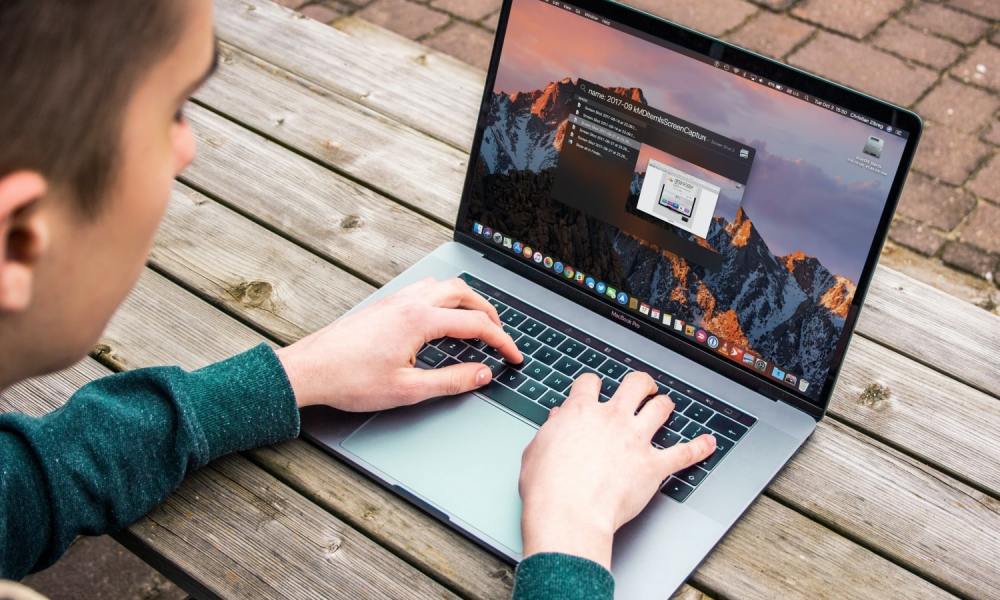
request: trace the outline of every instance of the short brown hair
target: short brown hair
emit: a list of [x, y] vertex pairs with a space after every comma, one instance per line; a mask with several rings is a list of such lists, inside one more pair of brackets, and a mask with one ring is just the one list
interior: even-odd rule
[[182, 33], [184, 1], [171, 0], [1, 0], [0, 5], [0, 177], [23, 168], [41, 173], [55, 187], [66, 189], [77, 202], [82, 214], [92, 216], [99, 210], [101, 198], [116, 175], [124, 110], [142, 75], [174, 46]]

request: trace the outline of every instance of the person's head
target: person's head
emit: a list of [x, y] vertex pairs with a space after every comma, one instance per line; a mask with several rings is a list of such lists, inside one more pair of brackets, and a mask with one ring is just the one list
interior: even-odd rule
[[212, 70], [217, 59], [210, 0], [145, 0], [137, 3], [114, 0], [3, 0], [0, 4], [0, 390], [12, 381], [68, 366], [83, 356], [96, 342], [111, 315], [135, 283], [143, 267], [170, 194], [174, 177], [194, 159], [194, 140], [182, 112], [185, 101]]

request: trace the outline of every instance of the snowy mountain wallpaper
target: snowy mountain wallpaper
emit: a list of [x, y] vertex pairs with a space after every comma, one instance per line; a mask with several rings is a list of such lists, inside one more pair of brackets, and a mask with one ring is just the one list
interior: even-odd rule
[[[847, 162], [859, 153], [871, 128], [649, 43], [536, 0], [515, 0], [479, 153], [468, 215], [613, 285], [811, 382], [807, 395], [817, 395], [831, 367], [834, 353], [905, 142], [901, 139], [887, 138], [881, 161], [890, 175], [884, 177]], [[723, 189], [707, 239], [700, 242], [722, 254], [722, 266], [709, 271], [552, 199], [552, 188], [577, 79], [591, 80], [634, 102], [653, 106], [756, 148], [757, 156], [745, 189], [716, 176]], [[647, 158], [640, 155], [631, 187], [622, 194], [638, 195]]]

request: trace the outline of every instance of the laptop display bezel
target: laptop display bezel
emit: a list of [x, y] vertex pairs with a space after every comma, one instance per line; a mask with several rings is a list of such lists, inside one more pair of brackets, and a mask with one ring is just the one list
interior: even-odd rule
[[[922, 120], [914, 112], [642, 11], [607, 0], [572, 0], [572, 6], [645, 33], [708, 58], [722, 62], [908, 132], [908, 138], [869, 252], [844, 323], [843, 335], [834, 351], [834, 359], [828, 375], [816, 400], [811, 400], [763, 377], [747, 371], [709, 349], [698, 346], [650, 322], [634, 319], [634, 330], [661, 345], [695, 361], [773, 400], [784, 402], [820, 420], [827, 409], [864, 301], [922, 130]], [[624, 313], [583, 288], [550, 276], [465, 230], [462, 226], [468, 219], [470, 191], [474, 181], [475, 169], [503, 46], [512, 0], [503, 0], [485, 84], [453, 239], [480, 252], [487, 258], [617, 323], [623, 322], [612, 315]]]

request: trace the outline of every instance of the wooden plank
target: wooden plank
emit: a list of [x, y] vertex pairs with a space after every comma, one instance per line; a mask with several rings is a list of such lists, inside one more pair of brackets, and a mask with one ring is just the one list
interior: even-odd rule
[[[214, 302], [267, 330], [274, 337], [286, 343], [297, 339], [327, 324], [359, 302], [373, 291], [372, 286], [246, 219], [188, 187], [177, 184], [151, 256], [154, 265], [169, 272]], [[284, 315], [295, 315], [297, 320], [289, 321]]]
[[996, 397], [1000, 395], [1000, 317], [943, 292], [897, 271], [884, 267], [878, 267], [857, 327], [862, 334]]
[[[366, 279], [379, 286], [423, 256], [429, 248], [422, 240], [434, 240], [434, 245], [447, 239], [449, 229], [426, 219], [406, 220], [386, 211], [390, 218], [380, 219], [385, 207], [379, 204], [371, 209], [356, 208], [348, 194], [323, 194], [326, 185], [336, 187], [338, 178], [321, 167], [206, 110], [197, 108], [190, 115], [199, 139], [204, 141], [192, 181], [241, 213], [257, 215], [268, 228], [285, 232], [306, 248], [320, 247], [324, 256], [335, 256], [335, 262], [350, 272], [367, 275]], [[286, 342], [323, 325], [351, 305], [338, 300], [354, 291], [351, 282], [322, 265], [312, 274], [315, 263], [304, 251], [194, 195], [169, 210], [154, 257], [161, 266], [212, 298]], [[841, 379], [833, 397], [831, 412], [874, 435], [999, 494], [1000, 474], [993, 466], [1000, 463], [1000, 442], [983, 439], [979, 432], [994, 425], [1000, 430], [1000, 403], [978, 391], [901, 356], [862, 337], [856, 337], [848, 352]], [[232, 302], [224, 282], [263, 280], [281, 289], [293, 301], [276, 312], [264, 312]], [[350, 233], [346, 251], [337, 249], [338, 218], [353, 209], [368, 225]], [[889, 395], [878, 402], [871, 401], [873, 390], [887, 390]], [[283, 189], [290, 189], [288, 201], [275, 202]], [[324, 221], [323, 211], [328, 209], [332, 218]], [[222, 267], [239, 263], [239, 271]], [[936, 410], [944, 402], [950, 411]], [[182, 213], [185, 218], [178, 222], [174, 213]], [[283, 274], [295, 285], [282, 283]], [[375, 195], [372, 202], [388, 202]], [[393, 245], [393, 238], [408, 242]], [[391, 266], [381, 269], [382, 259]], [[335, 288], [344, 293], [331, 296]], [[262, 242], [269, 234], [275, 240]]]
[[[167, 500], [127, 530], [127, 543], [156, 549], [156, 560], [166, 560], [194, 579], [199, 589], [223, 598], [338, 598], [381, 597], [406, 598], [455, 598], [448, 591], [332, 515], [313, 504], [242, 457], [235, 455], [217, 461], [188, 478]], [[0, 396], [0, 408], [40, 415], [60, 407], [80, 385], [110, 372], [90, 358], [65, 371], [17, 384]]]
[[[347, 19], [337, 24], [338, 31], [267, 0], [215, 0], [218, 37], [277, 65], [292, 70], [329, 89], [463, 150], [472, 144], [473, 127], [458, 125], [474, 123], [485, 80], [484, 73], [447, 55], [402, 38], [385, 43], [377, 36], [384, 31], [358, 19]], [[441, 81], [448, 81], [447, 94], [438, 94]], [[365, 26], [374, 30], [360, 36], [353, 34]], [[408, 81], [404, 87], [397, 83], [402, 80]]]
[[388, 281], [452, 236], [449, 230], [401, 206], [397, 203], [296, 154], [204, 108], [193, 106], [186, 112], [200, 146], [199, 157], [183, 175], [183, 180], [220, 199], [245, 215], [291, 237], [314, 252], [367, 280]]
[[389, 194], [410, 207], [446, 222], [454, 222], [454, 211], [466, 169], [467, 153], [429, 137], [411, 128], [313, 84], [223, 43], [220, 50], [221, 62], [217, 74], [196, 96], [197, 100], [215, 108], [223, 108], [226, 115], [276, 140], [292, 146], [320, 162], [381, 192]]
[[[448, 102], [447, 126], [472, 131], [480, 97], [462, 93], [483, 75], [472, 67], [449, 67], [433, 74], [411, 68], [413, 54], [421, 52], [418, 44], [355, 19], [338, 20], [338, 29], [306, 26], [266, 0], [216, 0], [223, 35], [237, 41], [240, 46], [276, 62], [269, 74], [247, 73], [246, 89], [286, 87], [290, 104], [312, 106], [308, 95], [322, 94], [324, 88], [342, 90], [345, 104], [351, 99], [357, 109], [363, 108], [356, 98], [364, 93], [364, 82], [390, 71], [393, 75], [392, 87], [406, 94], [406, 101], [390, 101], [379, 107], [383, 114], [412, 126], [428, 119], [406, 113], [409, 107]], [[857, 331], [994, 396], [1000, 396], [1000, 381], [993, 357], [1000, 353], [1000, 318], [970, 304], [937, 291], [887, 267], [878, 267]], [[245, 122], [322, 161], [328, 160], [313, 148], [322, 147], [327, 132], [351, 130], [350, 121], [329, 121], [330, 111], [310, 112], [310, 131], [279, 131], [265, 118]], [[452, 170], [453, 181], [440, 183], [447, 191], [425, 209], [443, 223], [454, 222], [465, 168]], [[204, 100], [220, 111], [245, 119], [247, 111], [241, 109], [242, 96], [227, 102], [205, 96]], [[338, 88], [339, 72], [357, 70], [360, 83]], [[408, 154], [425, 147], [439, 155], [438, 142], [425, 138], [425, 144], [408, 148]], [[344, 69], [330, 69], [331, 61], [356, 60], [360, 63]], [[280, 55], [276, 50], [291, 42], [304, 48]], [[336, 47], [342, 54], [323, 60], [323, 52]], [[282, 43], [271, 39], [275, 30], [287, 32]], [[379, 186], [384, 179], [362, 177], [365, 181]], [[464, 108], [450, 102], [450, 98], [470, 103]], [[412, 205], [412, 198], [404, 194], [399, 199]], [[467, 152], [468, 141], [455, 146]], [[376, 67], [370, 59], [372, 52], [377, 54]], [[351, 37], [351, 44], [343, 39], [345, 33]], [[314, 84], [305, 83], [298, 74]]]
[[[269, 465], [269, 471], [297, 490], [307, 495], [350, 523], [357, 524], [365, 533], [403, 555], [426, 572], [436, 574], [459, 592], [475, 591], [487, 594], [497, 593], [497, 582], [480, 579], [498, 572], [494, 563], [479, 571], [455, 568], [470, 551], [467, 542], [459, 541], [444, 554], [426, 552], [427, 547], [443, 549], [440, 537], [453, 535], [431, 519], [413, 520], [414, 509], [388, 492], [380, 492], [385, 499], [384, 511], [405, 511], [403, 515], [390, 520], [392, 527], [389, 531], [371, 523], [371, 501], [377, 497], [375, 484], [325, 455], [317, 457], [318, 465], [295, 459]], [[169, 310], [190, 320], [186, 324], [170, 323], [169, 328], [185, 327], [204, 333], [206, 346], [193, 352], [186, 347], [174, 348], [170, 329], [160, 330], [148, 323], [165, 323], [159, 318], [136, 318], [146, 326], [122, 328], [113, 320], [109, 333], [119, 342], [114, 351], [128, 357], [127, 364], [154, 364], [177, 361], [183, 366], [201, 363], [203, 355], [224, 356], [244, 347], [227, 336], [214, 335], [225, 315], [210, 316], [179, 303], [183, 299], [172, 299]], [[914, 597], [930, 594], [928, 584], [855, 543], [830, 540], [821, 545], [821, 552], [831, 551], [822, 560], [844, 571], [856, 570], [859, 564], [846, 561], [857, 557], [859, 552], [873, 561], [875, 574], [884, 569], [899, 569], [899, 574], [878, 577], [876, 581], [911, 586]], [[774, 541], [783, 536], [794, 538], [804, 535], [837, 538], [836, 534], [820, 527], [823, 533], [784, 531], [788, 524], [807, 520], [779, 504], [777, 510], [789, 513], [771, 523], [758, 523], [759, 527], [778, 531]], [[856, 485], [856, 479], [867, 475], [862, 466], [841, 479], [832, 480], [825, 475], [820, 456], [818, 474], [807, 486], [813, 490]], [[762, 597], [782, 583], [767, 576], [750, 585], [750, 597]], [[796, 563], [799, 559], [777, 544], [765, 552], [776, 563]], [[804, 573], [800, 582], [802, 593], [815, 593], [828, 583], [822, 578], [810, 578]], [[868, 594], [883, 593], [875, 581], [859, 575], [858, 588]], [[694, 579], [714, 591], [718, 580], [724, 580], [730, 575], [713, 573], [710, 579]], [[760, 536], [754, 527], [743, 527], [741, 535], [751, 540]], [[718, 568], [740, 569], [736, 555]], [[955, 541], [950, 538], [936, 539], [944, 547], [950, 547]], [[887, 510], [892, 510], [892, 496], [882, 497]], [[952, 515], [939, 515], [935, 505], [933, 517], [947, 521]], [[149, 303], [138, 303], [138, 310], [150, 310]], [[865, 543], [882, 541], [874, 533]], [[928, 561], [928, 556], [916, 555], [914, 561]], [[254, 458], [268, 464], [261, 454], [255, 453]], [[270, 237], [259, 237], [258, 242], [267, 244]], [[462, 577], [458, 581], [447, 579], [456, 573]], [[930, 518], [926, 511], [915, 518]], [[297, 442], [286, 447], [307, 446]], [[962, 565], [953, 565], [958, 573]], [[868, 518], [882, 518], [878, 513]], [[204, 310], [214, 310], [206, 304]], [[879, 548], [891, 552], [894, 548]], [[331, 493], [332, 488], [343, 492]]]

